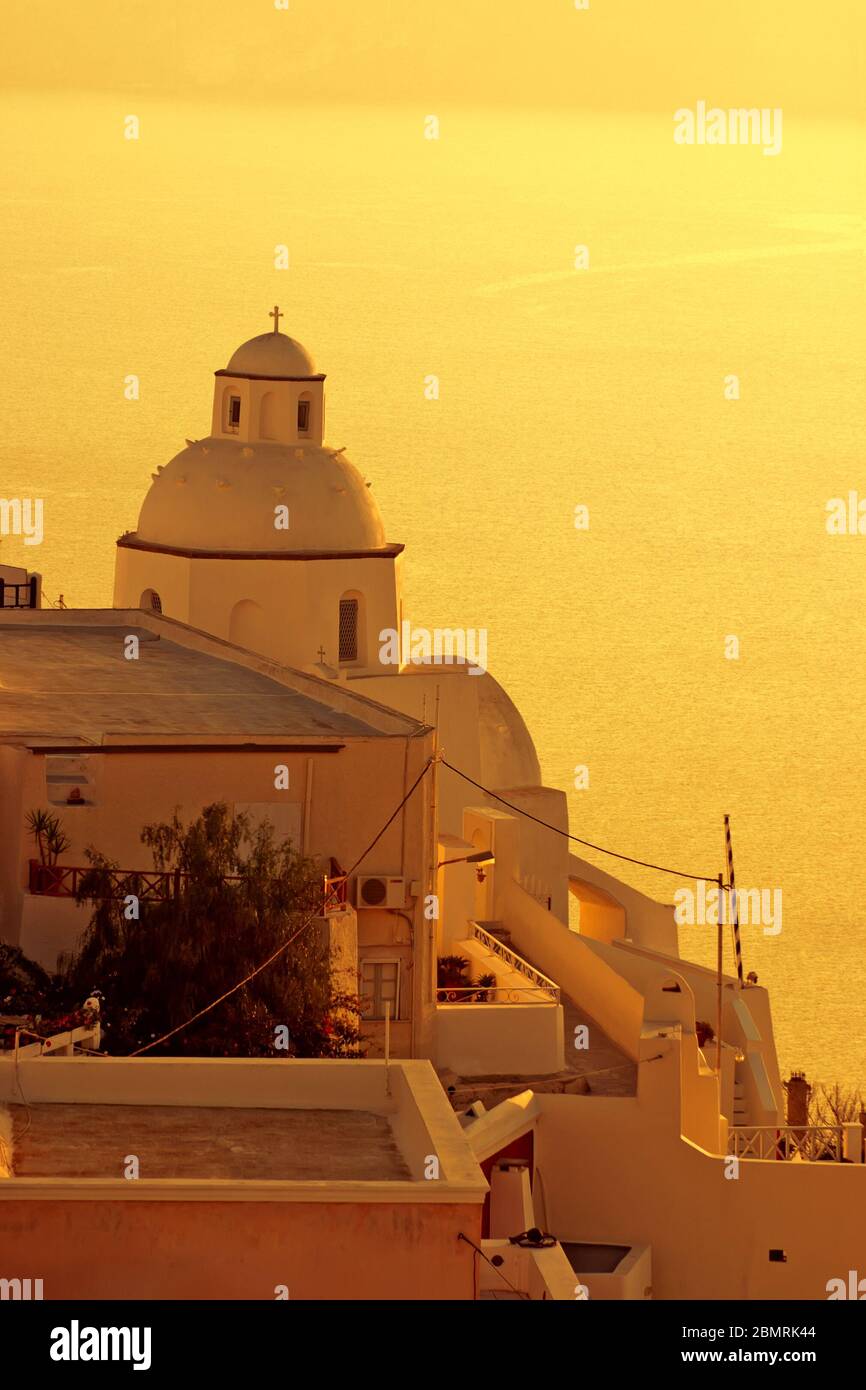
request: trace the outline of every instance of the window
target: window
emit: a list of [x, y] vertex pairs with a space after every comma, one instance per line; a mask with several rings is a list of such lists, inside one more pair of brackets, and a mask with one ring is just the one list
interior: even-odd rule
[[140, 600], [139, 607], [144, 610], [149, 609], [158, 613], [162, 613], [162, 607], [161, 598], [158, 592], [152, 589], [146, 589], [142, 594]]
[[397, 1019], [399, 1012], [399, 962], [395, 960], [368, 960], [361, 961], [360, 993], [362, 1000], [362, 1017], [373, 1020], [385, 1018], [385, 1004], [390, 1002], [390, 1019]]
[[240, 420], [241, 408], [241, 398], [237, 396], [230, 396], [229, 401], [228, 419], [227, 428], [229, 432], [238, 432]]
[[339, 662], [355, 662], [358, 658], [358, 622], [359, 604], [357, 599], [351, 598], [340, 599], [339, 614]]
[[298, 403], [298, 433], [308, 433], [310, 425], [310, 403], [309, 399], [301, 399]]

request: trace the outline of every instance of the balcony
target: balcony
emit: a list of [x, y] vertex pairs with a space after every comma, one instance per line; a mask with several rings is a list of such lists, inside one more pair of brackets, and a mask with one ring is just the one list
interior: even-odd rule
[[863, 1163], [863, 1129], [860, 1123], [817, 1126], [730, 1126], [728, 1133], [728, 1152], [735, 1157], [763, 1160], [791, 1161], [795, 1159], [808, 1162], [822, 1161]]
[[[117, 870], [103, 871], [107, 891], [102, 895], [107, 899], [123, 899], [130, 895], [137, 897], [140, 902], [158, 902], [167, 901], [178, 896], [183, 882], [189, 875], [180, 871]], [[94, 871], [90, 866], [46, 865], [31, 858], [28, 865], [28, 891], [32, 896], [76, 899], [83, 876]], [[347, 879], [343, 875], [336, 877], [325, 876], [323, 884], [323, 915], [344, 911], [347, 904]], [[224, 882], [242, 882], [241, 875], [224, 876]]]
[[[181, 879], [188, 876], [177, 872], [111, 870], [104, 872], [108, 890], [104, 897], [122, 899], [130, 894], [145, 902], [164, 901], [178, 895]], [[83, 876], [94, 871], [88, 866], [45, 865], [32, 858], [29, 862], [28, 892], [34, 896], [76, 898]]]
[[470, 970], [486, 983], [442, 983], [437, 990], [437, 1064], [463, 1076], [547, 1076], [561, 1071], [564, 1066], [563, 1017], [559, 986], [477, 922], [470, 923], [468, 938], [454, 942], [454, 951], [469, 963]]

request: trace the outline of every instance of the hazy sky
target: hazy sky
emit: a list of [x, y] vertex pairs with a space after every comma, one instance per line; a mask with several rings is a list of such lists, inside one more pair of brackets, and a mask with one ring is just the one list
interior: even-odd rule
[[670, 110], [672, 101], [691, 104], [700, 97], [720, 105], [782, 105], [788, 113], [863, 116], [865, 0], [590, 0], [590, 11], [575, 11], [574, 0], [289, 0], [289, 12], [278, 11], [270, 0], [4, 0], [0, 79], [5, 85], [180, 94], [201, 91], [231, 99], [260, 95], [264, 100], [417, 102], [434, 112], [444, 103], [596, 107], [609, 110]]

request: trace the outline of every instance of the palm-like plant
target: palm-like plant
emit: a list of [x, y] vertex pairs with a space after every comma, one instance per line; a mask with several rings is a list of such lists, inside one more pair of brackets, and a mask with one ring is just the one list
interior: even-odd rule
[[46, 856], [47, 838], [52, 828], [52, 824], [59, 828], [57, 817], [42, 809], [28, 811], [26, 819], [26, 825], [36, 844], [40, 857], [40, 862], [44, 865], [48, 862]]
[[71, 847], [71, 841], [63, 830], [57, 817], [51, 817], [52, 823], [45, 835], [45, 843], [48, 856], [48, 864], [52, 866], [56, 865], [60, 856], [68, 851]]

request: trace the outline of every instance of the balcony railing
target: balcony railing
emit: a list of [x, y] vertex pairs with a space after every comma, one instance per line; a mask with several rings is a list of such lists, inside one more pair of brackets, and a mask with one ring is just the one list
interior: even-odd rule
[[514, 970], [528, 979], [536, 988], [535, 993], [542, 993], [559, 1005], [561, 994], [560, 989], [552, 980], [523, 959], [496, 937], [490, 934], [476, 922], [471, 922], [469, 933], [492, 953], [501, 959]]
[[737, 1157], [787, 1161], [797, 1156], [809, 1161], [829, 1160], [841, 1162], [844, 1156], [844, 1125], [826, 1125], [822, 1126], [786, 1126], [730, 1127], [729, 1132], [729, 1152]]
[[[178, 870], [161, 871], [104, 870], [102, 898], [113, 900], [133, 895], [142, 903], [167, 901], [179, 896], [182, 883], [189, 875]], [[30, 859], [28, 887], [32, 895], [76, 899], [83, 876], [95, 871], [89, 866], [44, 865], [40, 861]], [[325, 875], [323, 887], [323, 914], [342, 910], [347, 903], [348, 878], [344, 875], [334, 877]], [[244, 881], [239, 875], [226, 875], [222, 880], [227, 883]]]
[[[180, 871], [148, 871], [104, 870], [102, 874], [106, 890], [102, 896], [107, 899], [122, 899], [132, 894], [143, 902], [165, 901], [179, 895], [181, 881], [190, 876]], [[89, 866], [43, 865], [38, 860], [29, 860], [29, 890], [32, 895], [71, 898], [76, 898], [83, 876], [96, 872]], [[241, 882], [240, 876], [226, 876], [225, 882]]]
[[437, 1002], [441, 1004], [448, 1003], [471, 1003], [512, 1004], [519, 1003], [542, 1004], [548, 1005], [552, 1002], [549, 990], [538, 988], [528, 985], [524, 987], [496, 986], [488, 987], [468, 985], [470, 986], [437, 986]]

